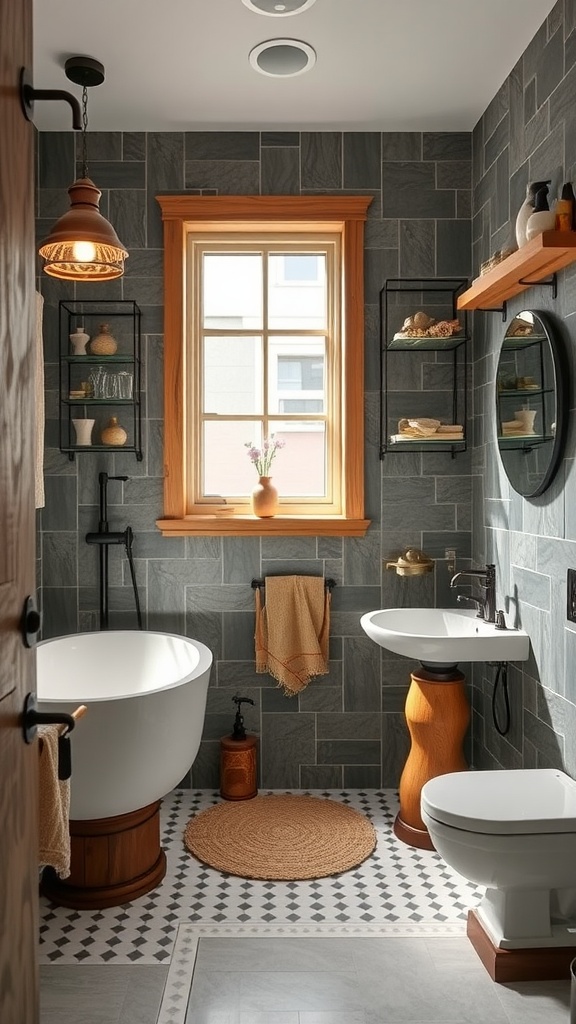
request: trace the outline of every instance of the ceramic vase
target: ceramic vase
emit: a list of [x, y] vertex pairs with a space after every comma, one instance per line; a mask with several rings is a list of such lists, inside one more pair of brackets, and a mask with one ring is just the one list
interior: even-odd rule
[[527, 221], [534, 212], [536, 193], [551, 182], [551, 180], [528, 183], [526, 190], [526, 197], [518, 212], [515, 225], [515, 231], [517, 244], [520, 249], [527, 241], [526, 234]]
[[111, 417], [107, 425], [102, 432], [101, 436], [101, 440], [103, 444], [114, 446], [121, 446], [125, 444], [127, 439], [127, 432], [118, 422], [117, 417]]
[[252, 510], [255, 516], [262, 518], [269, 518], [274, 516], [278, 510], [278, 492], [275, 486], [271, 482], [271, 477], [265, 476], [261, 476], [255, 488], [253, 489], [251, 497]]
[[116, 339], [112, 335], [108, 324], [101, 324], [99, 328], [99, 333], [92, 339], [90, 347], [92, 354], [103, 356], [112, 355], [116, 353], [118, 347]]
[[534, 422], [536, 415], [536, 410], [527, 410], [524, 409], [515, 411], [514, 415], [516, 420], [522, 423], [523, 433], [529, 435], [535, 433], [534, 426]]
[[86, 347], [90, 337], [84, 330], [83, 326], [78, 326], [74, 332], [69, 335], [70, 342], [73, 350], [73, 354], [77, 356], [86, 356]]
[[556, 219], [555, 211], [546, 210], [542, 210], [537, 212], [533, 212], [528, 220], [526, 228], [526, 240], [530, 241], [538, 235], [546, 231], [554, 230]]
[[92, 431], [95, 421], [94, 419], [82, 418], [73, 419], [72, 422], [76, 438], [76, 444], [79, 446], [92, 446]]

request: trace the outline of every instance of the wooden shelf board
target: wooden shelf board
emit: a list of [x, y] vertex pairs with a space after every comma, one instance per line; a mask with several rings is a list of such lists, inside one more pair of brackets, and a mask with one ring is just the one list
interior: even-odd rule
[[531, 286], [537, 284], [559, 270], [576, 261], [576, 232], [566, 232], [548, 231], [537, 236], [484, 275], [475, 279], [471, 287], [457, 298], [457, 308], [463, 310], [495, 307]]

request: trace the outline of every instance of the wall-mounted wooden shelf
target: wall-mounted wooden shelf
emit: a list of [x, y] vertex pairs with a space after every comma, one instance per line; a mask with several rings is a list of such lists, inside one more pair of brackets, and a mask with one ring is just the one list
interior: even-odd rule
[[464, 310], [494, 308], [531, 286], [539, 283], [576, 260], [576, 232], [566, 232], [548, 231], [537, 236], [485, 274], [475, 279], [470, 287], [457, 298], [457, 309]]

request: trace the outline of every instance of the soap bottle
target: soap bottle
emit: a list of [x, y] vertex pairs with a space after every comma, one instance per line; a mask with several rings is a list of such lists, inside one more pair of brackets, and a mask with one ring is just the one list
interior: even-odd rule
[[550, 211], [547, 200], [548, 188], [546, 185], [537, 191], [534, 210], [528, 220], [526, 228], [526, 240], [530, 241], [538, 235], [548, 230], [553, 230], [555, 226], [555, 215], [554, 211]]
[[551, 183], [551, 179], [544, 181], [539, 181], [528, 184], [526, 190], [526, 198], [517, 215], [515, 228], [517, 244], [519, 248], [526, 244], [527, 239], [526, 234], [526, 228], [528, 220], [534, 211], [535, 199], [537, 192]]
[[220, 741], [220, 794], [223, 799], [232, 800], [251, 799], [257, 795], [257, 735], [246, 734], [241, 708], [242, 703], [255, 704], [252, 699], [235, 695], [232, 699], [237, 706], [232, 735], [223, 736]]
[[575, 225], [576, 203], [576, 198], [573, 191], [572, 184], [569, 182], [563, 184], [561, 194], [555, 205], [555, 229], [559, 231], [569, 231], [574, 230]]

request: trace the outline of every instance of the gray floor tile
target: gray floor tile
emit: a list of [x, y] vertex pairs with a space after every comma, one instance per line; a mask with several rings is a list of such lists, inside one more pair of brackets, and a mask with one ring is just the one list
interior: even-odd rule
[[58, 965], [40, 967], [40, 1024], [156, 1024], [161, 999], [168, 970], [167, 966], [121, 965]]
[[569, 1017], [570, 993], [570, 981], [548, 981], [546, 982], [532, 982], [514, 983], [496, 986], [497, 995], [507, 1014], [511, 1024], [567, 1024]]
[[[239, 975], [235, 973], [212, 972], [195, 969], [186, 1019], [186, 1024], [196, 1024], [197, 1018], [201, 1021], [201, 1013], [229, 1014], [234, 1024], [239, 1016]], [[229, 1022], [225, 1019], [225, 1024]]]
[[243, 974], [240, 993], [242, 1011], [253, 1010], [263, 1011], [274, 1010], [308, 1011], [313, 1010], [358, 1010], [363, 1008], [363, 997], [358, 988], [355, 971], [327, 973], [321, 973], [313, 972], [271, 972], [264, 974]]
[[364, 1010], [356, 1011], [323, 1011], [301, 1012], [299, 1015], [299, 1024], [365, 1024], [366, 1019]]
[[119, 1020], [119, 1024], [156, 1024], [165, 983], [169, 967], [161, 965], [155, 966], [136, 965], [128, 969], [130, 973], [129, 983]]
[[342, 938], [246, 938], [237, 939], [201, 938], [195, 969], [208, 971], [293, 972], [307, 971], [322, 972], [332, 972], [349, 969], [353, 940]]
[[240, 1013], [240, 1024], [300, 1024], [298, 1012], [271, 1011], [267, 1012], [248, 1011]]
[[477, 970], [480, 974], [486, 971], [468, 938], [463, 937], [437, 937], [425, 940], [426, 949], [431, 960], [437, 970]]
[[426, 940], [400, 940], [407, 950], [411, 947], [412, 953], [403, 959], [392, 953], [381, 958], [379, 972], [375, 971], [373, 962], [358, 971], [361, 988], [365, 995], [366, 1008], [380, 1024], [426, 1021], [430, 1024], [465, 1021], [469, 1024], [509, 1024], [508, 1017], [495, 991], [496, 987], [485, 971], [469, 970], [438, 970], [427, 955], [421, 955]]
[[40, 967], [40, 1024], [112, 1024], [118, 1024], [130, 982], [130, 977], [134, 967], [107, 965], [56, 965]]

